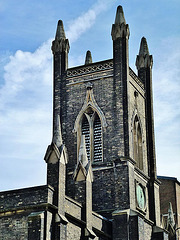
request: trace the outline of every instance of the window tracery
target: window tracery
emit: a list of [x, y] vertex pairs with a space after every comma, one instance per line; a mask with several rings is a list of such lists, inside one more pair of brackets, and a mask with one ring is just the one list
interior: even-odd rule
[[86, 93], [86, 97], [83, 105], [76, 119], [73, 132], [77, 132], [77, 160], [78, 158], [79, 151], [80, 145], [80, 140], [82, 135], [85, 135], [85, 142], [88, 161], [94, 162], [98, 162], [103, 161], [103, 148], [102, 129], [106, 127], [107, 127], [107, 125], [105, 117], [102, 111], [96, 102], [94, 97], [93, 90], [93, 83], [89, 82], [85, 84], [87, 89]]

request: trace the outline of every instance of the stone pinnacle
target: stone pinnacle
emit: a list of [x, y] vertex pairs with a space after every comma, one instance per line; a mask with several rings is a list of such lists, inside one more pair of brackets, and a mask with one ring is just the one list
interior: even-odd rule
[[88, 50], [86, 54], [85, 65], [93, 63], [92, 62], [92, 56], [90, 51]]
[[59, 40], [60, 39], [66, 39], [64, 28], [62, 19], [61, 21], [60, 19], [58, 22], [56, 34], [55, 39]]
[[122, 23], [126, 24], [126, 23], [123, 10], [122, 6], [118, 6], [116, 14], [115, 23], [116, 24], [120, 24], [121, 26]]
[[140, 46], [139, 55], [140, 56], [150, 55], [149, 54], [149, 52], [147, 42], [145, 37], [142, 37]]

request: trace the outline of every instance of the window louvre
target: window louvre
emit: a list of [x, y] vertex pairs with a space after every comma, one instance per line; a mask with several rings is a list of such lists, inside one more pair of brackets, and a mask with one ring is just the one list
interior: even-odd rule
[[82, 130], [82, 135], [85, 135], [85, 140], [87, 156], [89, 161], [91, 160], [91, 161], [95, 162], [102, 161], [102, 131], [101, 122], [99, 117], [97, 113], [95, 112], [90, 108], [89, 108], [83, 116], [82, 123], [81, 132]]
[[102, 161], [102, 135], [101, 126], [101, 122], [98, 115], [96, 114], [94, 122], [94, 162], [101, 161]]
[[88, 159], [90, 162], [90, 128], [89, 123], [85, 115], [83, 116], [82, 127], [82, 135], [85, 135], [85, 139], [86, 149]]

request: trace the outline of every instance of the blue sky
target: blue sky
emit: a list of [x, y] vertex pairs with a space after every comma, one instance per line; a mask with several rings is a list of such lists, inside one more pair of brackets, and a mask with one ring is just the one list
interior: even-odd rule
[[156, 149], [158, 174], [176, 177], [180, 180], [180, 77], [180, 35], [179, 20], [180, 4], [179, 0], [120, 0], [91, 0], [87, 1], [81, 0], [50, 0], [0, 0], [0, 27], [1, 31], [0, 40], [0, 166], [0, 190], [4, 190], [46, 184], [46, 165], [43, 159], [47, 146], [51, 143], [52, 121], [52, 65], [51, 42], [54, 37], [58, 20], [63, 19], [66, 34], [70, 41], [69, 65], [73, 66], [83, 64], [87, 49], [92, 51], [93, 62], [112, 58], [112, 51], [111, 28], [114, 21], [117, 6], [122, 4], [126, 20], [130, 28], [130, 38], [129, 42], [130, 56], [130, 65], [136, 72], [135, 63], [136, 55], [138, 54], [141, 37], [146, 36], [150, 52], [153, 56], [154, 61], [153, 70], [153, 77]]

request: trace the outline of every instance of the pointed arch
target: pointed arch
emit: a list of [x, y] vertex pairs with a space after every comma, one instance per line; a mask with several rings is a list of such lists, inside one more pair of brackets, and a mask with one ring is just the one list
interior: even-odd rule
[[[102, 160], [102, 125], [99, 116], [95, 110], [90, 107], [83, 113], [83, 114], [80, 120], [78, 129], [77, 134], [78, 141], [77, 142], [79, 143], [82, 135], [86, 136], [85, 137], [85, 143], [88, 161], [95, 162], [103, 161]], [[78, 148], [79, 150], [79, 145]]]
[[77, 154], [79, 154], [80, 140], [82, 135], [85, 135], [85, 141], [87, 156], [89, 161], [94, 162], [99, 162], [103, 160], [103, 153], [102, 148], [103, 144], [102, 133], [102, 128], [107, 126], [106, 120], [104, 114], [95, 101], [92, 89], [87, 89], [86, 98], [82, 108], [79, 113], [76, 119], [74, 126], [74, 132], [77, 132]]
[[94, 97], [93, 90], [91, 89], [87, 89], [86, 96], [86, 98], [84, 102], [83, 106], [78, 115], [75, 122], [73, 132], [77, 132], [78, 130], [80, 119], [81, 119], [83, 114], [84, 114], [84, 112], [88, 111], [89, 108], [93, 109], [95, 113], [96, 112], [98, 114], [101, 121], [102, 127], [107, 127], [107, 123], [104, 115], [101, 109], [96, 102]]
[[136, 110], [133, 118], [132, 129], [133, 148], [133, 157], [136, 162], [136, 166], [141, 170], [143, 170], [143, 137], [141, 123], [140, 118], [138, 116], [137, 110]]

